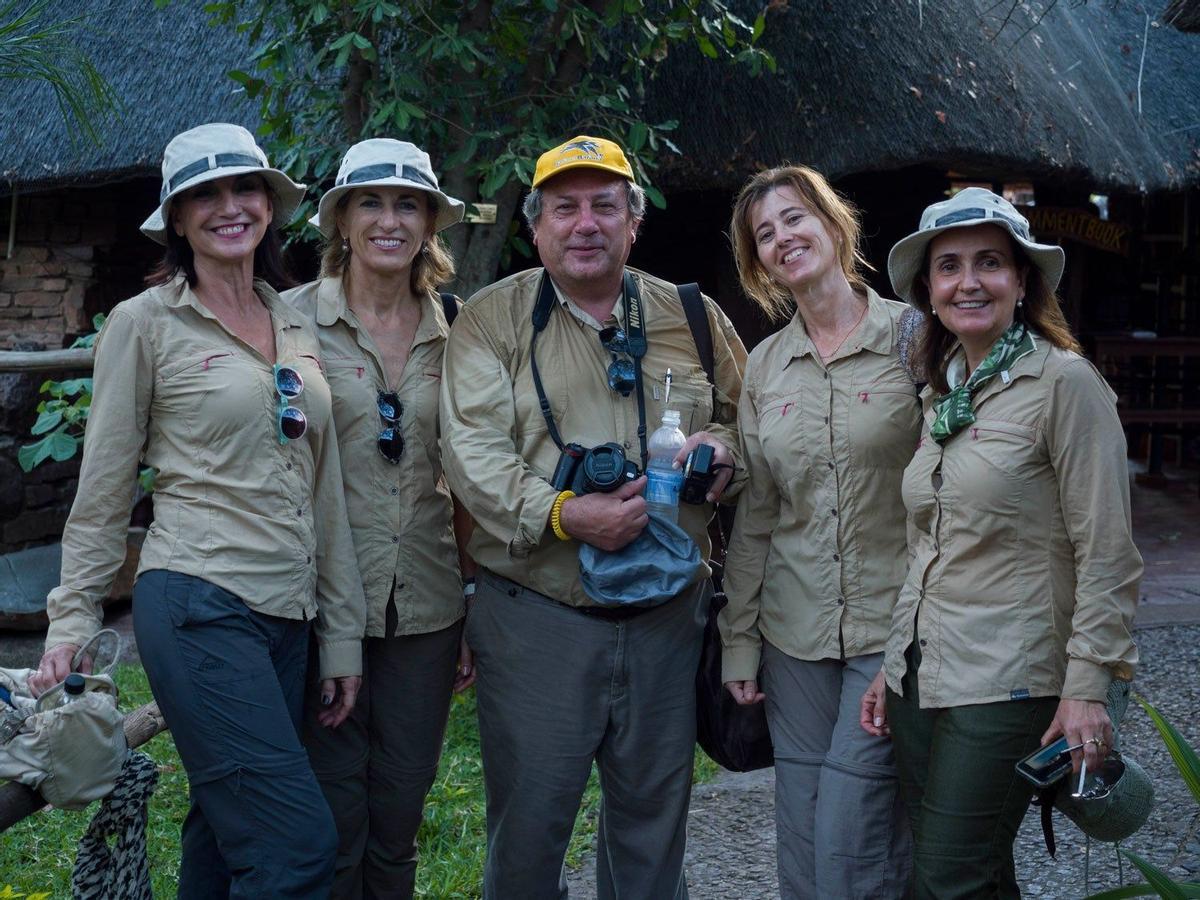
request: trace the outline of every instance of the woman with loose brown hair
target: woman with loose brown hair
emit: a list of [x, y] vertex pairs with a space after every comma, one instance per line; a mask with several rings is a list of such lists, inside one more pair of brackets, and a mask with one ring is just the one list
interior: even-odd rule
[[1005, 199], [983, 188], [968, 188], [925, 209], [919, 229], [892, 248], [888, 266], [893, 289], [930, 318], [921, 354], [929, 380], [923, 436], [903, 478], [911, 563], [894, 612], [883, 671], [862, 699], [861, 724], [866, 733], [883, 737], [890, 725], [903, 792], [915, 837], [914, 897], [1020, 897], [1011, 850], [1033, 789], [1014, 769], [1020, 759], [1061, 737], [1093, 774], [1114, 742], [1105, 700], [1113, 680], [1130, 680], [1138, 657], [1130, 633], [1142, 563], [1132, 539], [1125, 440], [1111, 391], [1095, 368], [1080, 356], [1054, 295], [1066, 259], [1061, 248], [1033, 241], [1027, 220]]
[[473, 590], [472, 565], [464, 550], [469, 521], [457, 513], [441, 475], [438, 414], [443, 350], [458, 300], [436, 290], [454, 275], [453, 262], [437, 232], [462, 220], [464, 205], [440, 191], [428, 155], [409, 142], [373, 138], [350, 147], [312, 222], [326, 239], [320, 279], [284, 295], [315, 322], [332, 394], [350, 529], [367, 603], [363, 685], [356, 713], [336, 732], [323, 728], [326, 698], [311, 686], [303, 738], [338, 827], [339, 845], [333, 898], [412, 897], [417, 859], [416, 840], [426, 794], [436, 773], [452, 693], [473, 682], [472, 658], [461, 637], [466, 598]]
[[902, 896], [907, 881], [910, 843], [889, 741], [858, 729], [858, 700], [878, 671], [906, 561], [904, 516], [900, 499], [900, 477], [915, 448], [920, 419], [914, 386], [901, 360], [903, 304], [882, 298], [865, 284], [858, 211], [810, 167], [788, 166], [760, 172], [744, 186], [734, 206], [730, 231], [743, 290], [772, 320], [791, 319], [753, 350], [747, 362], [738, 422], [749, 479], [740, 501], [726, 564], [727, 607], [721, 613], [724, 682], [739, 704], [764, 702], [775, 753], [777, 846], [780, 891], [784, 898], [882, 898]]

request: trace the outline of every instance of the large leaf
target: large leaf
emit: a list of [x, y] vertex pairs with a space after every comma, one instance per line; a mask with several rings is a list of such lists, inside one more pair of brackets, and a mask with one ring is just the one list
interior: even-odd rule
[[[1157, 888], [1149, 883], [1141, 882], [1115, 888], [1096, 894], [1090, 895], [1086, 900], [1123, 900], [1127, 898], [1150, 896], [1161, 896]], [[1187, 883], [1175, 883], [1174, 887], [1180, 888], [1183, 897], [1193, 900], [1200, 897], [1200, 883], [1185, 882]]]
[[61, 410], [46, 410], [40, 414], [30, 432], [34, 435], [42, 435], [56, 427], [62, 422], [63, 414]]
[[1200, 804], [1200, 760], [1195, 751], [1169, 721], [1164, 718], [1155, 707], [1138, 694], [1133, 695], [1154, 722], [1182, 777], [1196, 800]]
[[1164, 900], [1187, 900], [1188, 895], [1183, 892], [1181, 885], [1172, 879], [1164, 872], [1133, 852], [1126, 850], [1119, 851], [1133, 862], [1142, 873], [1149, 885], [1153, 887]]

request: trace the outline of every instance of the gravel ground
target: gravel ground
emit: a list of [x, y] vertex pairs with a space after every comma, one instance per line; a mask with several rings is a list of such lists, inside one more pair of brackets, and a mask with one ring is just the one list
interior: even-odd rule
[[[689, 838], [686, 865], [691, 900], [750, 900], [777, 896], [773, 815], [773, 769], [744, 775], [728, 774], [694, 789], [689, 819]], [[1156, 806], [1145, 828], [1122, 845], [1168, 871], [1178, 880], [1200, 880], [1200, 837], [1196, 832], [1199, 809], [1175, 768], [1154, 727], [1141, 708], [1132, 703], [1121, 732], [1126, 751], [1150, 773], [1156, 788]], [[1140, 662], [1134, 689], [1156, 706], [1194, 747], [1200, 747], [1200, 652], [1200, 625], [1178, 625], [1138, 630]], [[1057, 859], [1051, 860], [1045, 848], [1036, 809], [1026, 816], [1015, 850], [1019, 880], [1025, 897], [1074, 898], [1086, 896], [1084, 883], [1085, 837], [1063, 815], [1055, 813]], [[1117, 861], [1111, 845], [1092, 845], [1090, 868], [1092, 893], [1118, 885]], [[572, 900], [595, 898], [594, 864], [589, 862], [568, 877]], [[1125, 881], [1143, 880], [1130, 864], [1124, 863]], [[1189, 835], [1181, 857], [1174, 858], [1184, 835]]]

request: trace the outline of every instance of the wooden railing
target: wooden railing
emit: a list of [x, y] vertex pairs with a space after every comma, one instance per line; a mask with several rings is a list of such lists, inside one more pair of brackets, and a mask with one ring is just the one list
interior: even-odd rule
[[1175, 426], [1200, 423], [1200, 337], [1135, 338], [1129, 335], [1093, 335], [1089, 342], [1094, 349], [1093, 360], [1118, 396], [1118, 409], [1123, 423], [1130, 425]]
[[22, 373], [63, 371], [91, 369], [93, 365], [93, 351], [89, 349], [65, 349], [61, 350], [31, 351], [0, 351], [0, 373]]

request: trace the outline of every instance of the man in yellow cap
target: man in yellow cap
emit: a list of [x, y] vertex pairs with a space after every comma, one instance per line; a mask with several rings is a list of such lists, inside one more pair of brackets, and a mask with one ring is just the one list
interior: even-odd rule
[[[640, 578], [604, 582], [593, 568], [640, 551], [664, 533], [658, 519], [648, 527], [645, 478], [619, 466], [618, 454], [640, 470], [646, 469], [645, 436], [673, 409], [688, 440], [676, 458], [682, 462], [693, 446], [709, 444], [718, 465], [735, 466], [736, 415], [745, 351], [726, 315], [711, 301], [687, 290], [694, 329], [677, 286], [625, 266], [645, 213], [645, 197], [620, 146], [604, 138], [577, 136], [541, 156], [523, 209], [543, 266], [501, 280], [475, 294], [461, 310], [447, 343], [442, 390], [442, 452], [446, 478], [477, 523], [470, 550], [482, 569], [465, 632], [476, 659], [478, 709], [487, 796], [489, 841], [483, 897], [529, 900], [567, 896], [561, 865], [593, 760], [600, 770], [603, 795], [596, 870], [599, 896], [657, 900], [687, 897], [682, 868], [695, 732], [694, 684], [706, 604], [709, 503], [678, 506], [679, 538], [701, 550], [659, 586]], [[734, 469], [723, 468], [709, 489], [709, 502], [720, 496]], [[711, 358], [697, 343], [711, 342]]]

